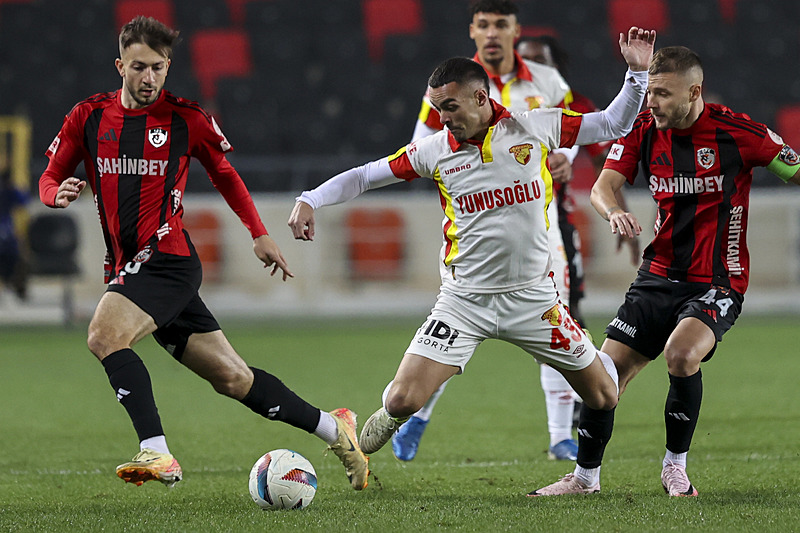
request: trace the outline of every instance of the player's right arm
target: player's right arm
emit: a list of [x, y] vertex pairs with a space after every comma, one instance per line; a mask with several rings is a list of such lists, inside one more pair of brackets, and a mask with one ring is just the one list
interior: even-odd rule
[[613, 234], [618, 234], [631, 238], [640, 234], [642, 229], [636, 217], [621, 207], [617, 200], [617, 193], [626, 181], [626, 177], [618, 171], [606, 168], [601, 173], [592, 188], [590, 197], [592, 205], [602, 217], [608, 221]]
[[440, 141], [444, 138], [436, 135], [405, 146], [392, 155], [343, 172], [331, 178], [313, 190], [304, 192], [299, 196], [288, 222], [295, 239], [304, 240], [314, 240], [314, 210], [322, 206], [342, 203], [356, 197], [365, 191], [422, 177], [432, 177], [438, 165], [438, 153], [436, 149], [436, 140]]
[[[54, 198], [51, 204], [44, 200], [44, 196], [41, 197], [44, 204], [56, 208], [65, 208], [78, 198], [81, 192], [86, 187], [86, 182], [76, 177], [72, 176], [67, 178], [59, 184]], [[40, 197], [42, 192], [42, 183], [40, 179]], [[45, 190], [45, 194], [50, 195]]]
[[83, 156], [81, 139], [82, 135], [79, 118], [81, 111], [77, 105], [65, 118], [61, 129], [46, 152], [49, 162], [39, 181], [39, 193], [41, 201], [49, 207], [58, 208], [65, 208], [78, 198], [87, 183], [72, 175]]
[[298, 197], [289, 219], [288, 224], [295, 239], [302, 240], [313, 240], [315, 231], [314, 210], [325, 205], [333, 205], [345, 202], [358, 196], [367, 190], [381, 187], [404, 181], [395, 175], [389, 162], [390, 158], [384, 158], [343, 172], [329, 179], [313, 190], [305, 191]]

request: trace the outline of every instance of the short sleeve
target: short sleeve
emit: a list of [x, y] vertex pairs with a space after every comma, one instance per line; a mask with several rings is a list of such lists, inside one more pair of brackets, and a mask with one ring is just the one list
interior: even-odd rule
[[637, 167], [640, 157], [640, 148], [641, 144], [639, 136], [642, 128], [638, 128], [626, 136], [615, 141], [609, 148], [605, 163], [603, 168], [617, 171], [623, 175], [628, 182], [632, 184], [637, 174]]

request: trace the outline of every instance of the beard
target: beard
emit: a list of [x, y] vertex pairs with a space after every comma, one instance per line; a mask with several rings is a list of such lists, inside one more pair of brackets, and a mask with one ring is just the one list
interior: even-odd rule
[[152, 92], [149, 97], [142, 94], [138, 90], [126, 83], [125, 85], [125, 89], [133, 100], [140, 106], [144, 107], [151, 104], [157, 100], [161, 92], [161, 88], [151, 87], [144, 87], [140, 89], [152, 90]]

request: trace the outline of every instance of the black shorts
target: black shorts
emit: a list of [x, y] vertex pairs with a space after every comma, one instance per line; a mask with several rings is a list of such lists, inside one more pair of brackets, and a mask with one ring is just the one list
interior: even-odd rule
[[[652, 360], [656, 359], [663, 351], [668, 338], [681, 320], [688, 317], [694, 317], [704, 322], [713, 332], [717, 342], [721, 342], [723, 334], [729, 330], [741, 313], [744, 296], [731, 289], [708, 283], [684, 282], [674, 282], [662, 277], [640, 271], [627, 293], [615, 317], [605, 330], [607, 337], [626, 345]], [[709, 360], [716, 349], [716, 345], [703, 360]]]
[[220, 330], [219, 324], [200, 297], [198, 292], [202, 278], [202, 266], [194, 249], [190, 243], [191, 255], [186, 257], [163, 253], [149, 248], [140, 251], [134, 259], [125, 266], [123, 275], [117, 277], [107, 286], [107, 291], [117, 292], [133, 302], [153, 318], [158, 328], [153, 334], [156, 341], [176, 358], [180, 360], [190, 335], [194, 333], [202, 333]]

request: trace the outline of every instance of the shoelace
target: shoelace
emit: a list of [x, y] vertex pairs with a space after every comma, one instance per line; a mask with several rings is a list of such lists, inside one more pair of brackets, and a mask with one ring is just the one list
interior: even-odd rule
[[689, 490], [690, 483], [683, 467], [675, 464], [670, 464], [665, 467], [666, 472], [665, 477], [668, 487], [673, 489], [677, 489], [681, 492], [685, 492]]

